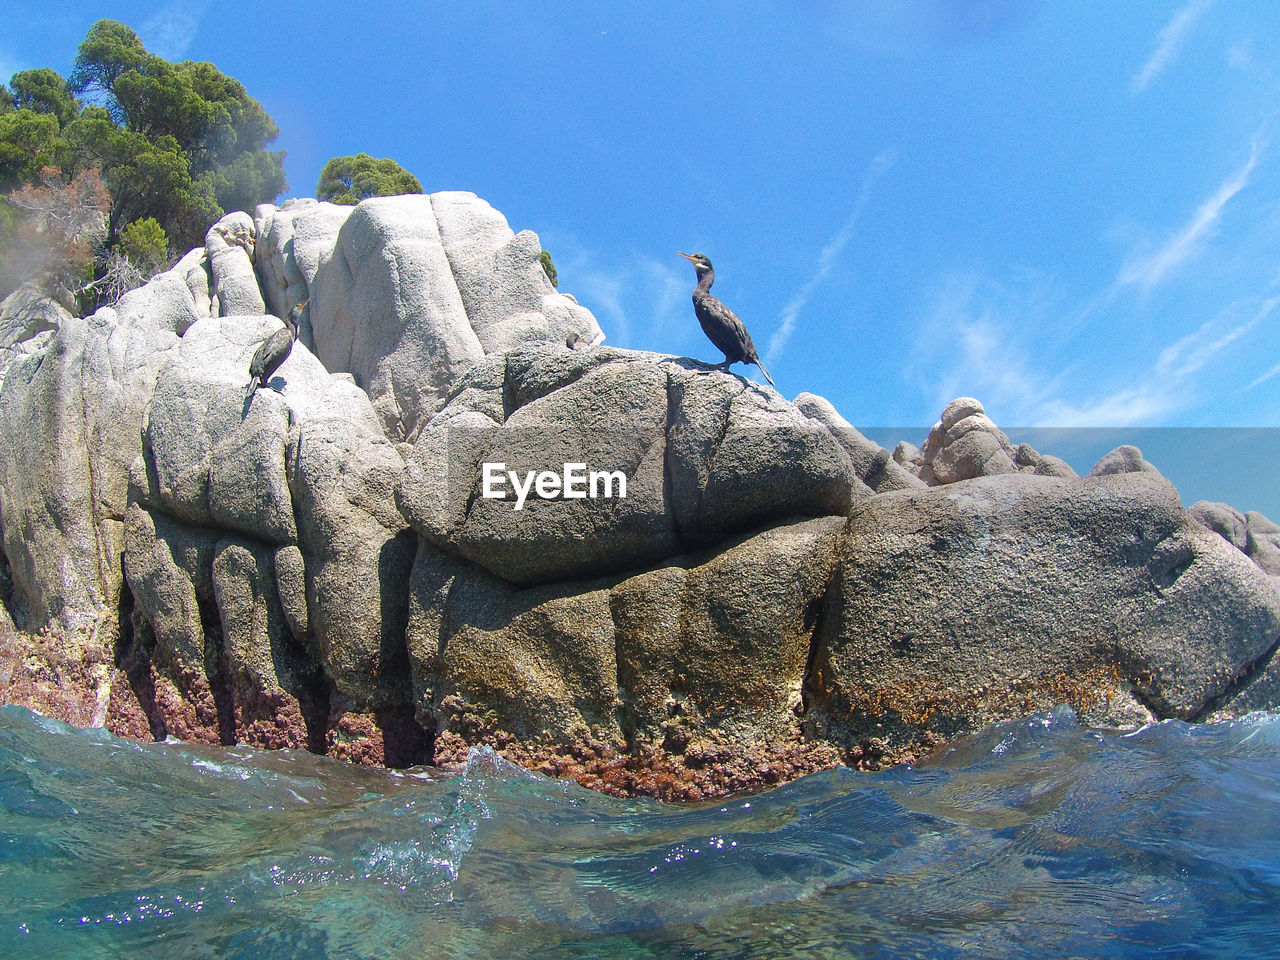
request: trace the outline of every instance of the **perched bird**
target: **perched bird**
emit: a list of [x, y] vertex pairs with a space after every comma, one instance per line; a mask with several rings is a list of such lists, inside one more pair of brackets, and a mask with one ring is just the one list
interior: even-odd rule
[[266, 386], [270, 377], [283, 363], [289, 355], [298, 334], [297, 320], [310, 301], [306, 299], [292, 308], [285, 320], [285, 327], [272, 333], [267, 339], [260, 344], [251, 361], [249, 369], [251, 378], [246, 391], [247, 396]]
[[715, 278], [714, 268], [709, 258], [700, 253], [692, 254], [678, 253], [693, 264], [697, 274], [698, 282], [692, 296], [696, 316], [703, 331], [715, 346], [723, 352], [726, 361], [717, 367], [727, 372], [732, 363], [741, 362], [757, 365], [770, 385], [774, 384], [769, 374], [761, 362], [751, 337], [740, 319], [717, 298], [709, 293]]

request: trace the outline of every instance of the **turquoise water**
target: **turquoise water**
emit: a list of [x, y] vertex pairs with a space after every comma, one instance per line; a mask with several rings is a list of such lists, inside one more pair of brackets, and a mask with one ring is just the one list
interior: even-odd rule
[[464, 774], [446, 778], [354, 768], [308, 755], [137, 744], [0, 707], [0, 958], [394, 958], [1275, 957], [1280, 950], [1280, 717], [1265, 714], [1207, 728], [1169, 722], [1126, 736], [1080, 728], [1066, 709], [995, 728], [926, 765], [868, 774], [839, 770], [808, 777], [767, 794], [691, 809], [611, 799], [524, 772], [485, 751], [474, 751]]

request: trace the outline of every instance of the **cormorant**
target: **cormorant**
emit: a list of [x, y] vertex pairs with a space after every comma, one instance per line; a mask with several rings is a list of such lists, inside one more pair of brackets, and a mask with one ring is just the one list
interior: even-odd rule
[[285, 322], [285, 327], [272, 333], [267, 339], [260, 344], [251, 361], [249, 369], [251, 378], [245, 395], [254, 393], [260, 387], [265, 387], [271, 375], [279, 368], [289, 355], [298, 333], [297, 320], [303, 310], [308, 304], [310, 300], [305, 300], [291, 308]]
[[696, 316], [704, 332], [711, 341], [725, 356], [725, 361], [717, 367], [727, 372], [733, 362], [753, 363], [758, 366], [770, 386], [774, 384], [768, 372], [760, 361], [755, 345], [741, 320], [717, 298], [709, 293], [715, 278], [714, 268], [709, 258], [700, 253], [691, 255], [680, 251], [679, 255], [687, 259], [695, 266], [698, 282], [692, 296]]

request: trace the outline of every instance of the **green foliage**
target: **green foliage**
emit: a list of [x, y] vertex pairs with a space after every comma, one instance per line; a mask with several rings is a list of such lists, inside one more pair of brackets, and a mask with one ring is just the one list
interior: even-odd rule
[[112, 238], [120, 225], [145, 216], [157, 219], [178, 247], [198, 245], [210, 224], [228, 210], [252, 211], [258, 203], [271, 201], [286, 188], [282, 151], [269, 152], [263, 147], [278, 136], [278, 127], [238, 81], [223, 74], [211, 63], [186, 61], [174, 64], [148, 53], [132, 29], [112, 20], [95, 23], [79, 50], [68, 88], [96, 100], [101, 109], [95, 114], [87, 107], [79, 117], [75, 146], [100, 164], [116, 203], [111, 216]]
[[162, 226], [153, 218], [147, 218], [131, 222], [120, 231], [119, 247], [122, 253], [148, 278], [164, 269], [168, 262], [168, 239]]
[[[95, 23], [81, 44], [69, 80], [46, 68], [19, 72], [0, 91], [0, 195], [41, 181], [41, 168], [58, 167], [71, 179], [81, 172], [96, 168], [111, 197], [104, 238], [96, 247], [99, 275], [116, 270], [106, 263], [109, 250], [119, 259], [124, 228], [151, 220], [171, 244], [181, 250], [201, 244], [208, 227], [228, 210], [252, 211], [257, 204], [274, 200], [286, 187], [283, 165], [284, 152], [264, 149], [279, 133], [278, 127], [239, 81], [225, 75], [209, 62], [172, 63], [150, 54], [132, 29], [112, 19]], [[0, 256], [21, 225], [24, 214], [11, 205], [0, 207]], [[0, 298], [13, 287], [0, 280]]]
[[67, 87], [65, 80], [53, 70], [47, 67], [19, 72], [13, 75], [9, 86], [11, 105], [16, 109], [26, 109], [38, 113], [49, 114], [56, 118], [59, 127], [64, 126], [74, 118], [79, 110], [79, 106]]
[[75, 93], [95, 95], [105, 100], [112, 111], [112, 119], [121, 124], [125, 122], [122, 105], [115, 101], [114, 88], [116, 80], [127, 71], [135, 70], [144, 65], [149, 56], [137, 34], [123, 23], [104, 19], [94, 24], [79, 48], [67, 86]]
[[544, 270], [552, 284], [553, 288], [558, 288], [558, 272], [555, 267], [549, 252], [544, 249], [540, 254], [540, 261]]
[[67, 141], [63, 136], [56, 116], [24, 108], [0, 112], [0, 191], [7, 192], [20, 186], [37, 182], [42, 167], [67, 167]]
[[423, 192], [421, 183], [391, 158], [376, 159], [365, 153], [355, 155], [331, 158], [323, 168], [317, 188], [317, 198], [340, 204], [353, 205], [369, 197]]
[[244, 154], [225, 164], [198, 175], [197, 179], [210, 188], [217, 203], [224, 211], [241, 210], [251, 213], [259, 203], [266, 202], [283, 192], [287, 186], [283, 171], [284, 151], [255, 150]]

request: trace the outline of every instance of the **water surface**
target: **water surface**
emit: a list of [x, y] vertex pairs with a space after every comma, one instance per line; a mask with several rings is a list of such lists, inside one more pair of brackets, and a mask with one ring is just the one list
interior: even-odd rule
[[474, 751], [463, 775], [404, 774], [358, 768], [305, 754], [134, 743], [0, 707], [0, 957], [93, 958], [508, 958], [1274, 957], [1280, 934], [1280, 717], [1263, 714], [1212, 727], [1166, 722], [1129, 735], [1080, 728], [1068, 709], [996, 727], [926, 765], [870, 774], [835, 769], [755, 797], [693, 808], [612, 799], [525, 772], [486, 751]]

